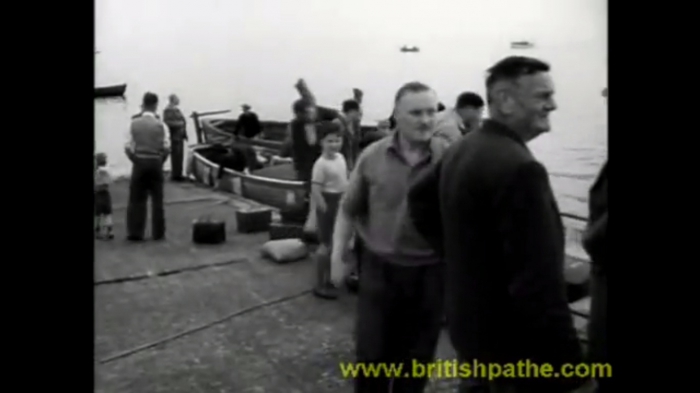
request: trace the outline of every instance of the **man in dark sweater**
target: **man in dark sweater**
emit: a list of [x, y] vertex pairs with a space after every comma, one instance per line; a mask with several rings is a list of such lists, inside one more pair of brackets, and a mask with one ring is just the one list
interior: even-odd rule
[[[461, 361], [506, 364], [527, 360], [538, 364], [549, 363], [557, 373], [564, 364], [579, 364], [584, 359], [567, 302], [564, 275], [564, 229], [546, 171], [525, 144], [550, 129], [549, 113], [555, 110], [554, 89], [547, 64], [536, 59], [523, 57], [509, 57], [493, 65], [486, 80], [490, 117], [477, 131], [469, 133], [451, 146], [440, 163], [416, 182], [409, 193], [409, 207], [414, 225], [446, 260], [446, 314], [451, 339]], [[515, 378], [486, 381], [480, 378], [463, 380], [460, 392], [499, 391], [537, 393], [568, 392], [584, 384], [585, 380], [577, 378]]]
[[171, 181], [184, 181], [183, 171], [184, 151], [185, 142], [188, 140], [186, 129], [186, 119], [179, 107], [180, 101], [178, 95], [172, 94], [169, 98], [169, 103], [163, 112], [163, 117], [164, 123], [169, 127], [171, 142]]
[[165, 216], [163, 202], [164, 197], [163, 192], [163, 164], [166, 160], [170, 152], [170, 146], [168, 135], [167, 125], [158, 119], [156, 114], [158, 103], [158, 95], [149, 92], [144, 95], [141, 115], [133, 119], [125, 148], [126, 154], [132, 162], [132, 169], [127, 210], [127, 224], [128, 240], [135, 241], [140, 241], [144, 239], [147, 214], [147, 202], [149, 195], [152, 203], [152, 236], [154, 240], [162, 240], [165, 235]]
[[242, 107], [243, 113], [239, 117], [234, 130], [234, 135], [238, 137], [242, 136], [246, 138], [251, 139], [257, 136], [261, 131], [261, 125], [259, 120], [257, 114], [253, 112], [248, 104], [244, 104]]

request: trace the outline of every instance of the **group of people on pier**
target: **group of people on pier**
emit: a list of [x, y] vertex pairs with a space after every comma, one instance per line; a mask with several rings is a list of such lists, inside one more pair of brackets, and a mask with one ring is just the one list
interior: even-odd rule
[[[568, 305], [564, 276], [565, 256], [565, 230], [545, 167], [534, 156], [526, 144], [550, 129], [549, 113], [557, 109], [549, 64], [530, 57], [508, 57], [489, 68], [486, 83], [489, 119], [482, 121], [483, 99], [471, 91], [460, 95], [454, 107], [440, 112], [436, 92], [424, 83], [407, 83], [396, 92], [392, 116], [382, 128], [383, 135], [359, 148], [362, 135], [358, 127], [362, 101], [356, 97], [343, 103], [342, 112], [318, 106], [302, 79], [296, 86], [303, 97], [292, 105], [295, 115], [290, 128], [297, 179], [310, 182], [322, 246], [316, 257], [318, 278], [315, 294], [333, 299], [351, 269], [346, 257], [353, 242], [359, 263], [359, 285], [356, 342], [357, 362], [404, 364], [408, 370], [414, 362], [429, 363], [434, 358], [443, 319], [446, 314], [450, 337], [461, 361], [512, 363], [526, 359], [555, 367], [589, 361], [608, 363], [606, 319], [607, 290], [606, 247], [607, 211], [607, 163], [590, 191], [590, 220], [582, 244], [592, 258], [592, 299], [588, 357], [583, 352]], [[591, 389], [591, 381], [583, 376], [572, 378], [486, 380], [466, 377], [460, 385], [460, 392], [562, 392]], [[422, 392], [427, 378], [383, 378], [360, 376], [354, 380], [356, 392]], [[609, 391], [609, 380], [600, 379], [596, 388], [599, 392]], [[335, 218], [332, 234], [328, 235], [329, 219]]]
[[[437, 94], [431, 87], [419, 82], [406, 83], [395, 93], [393, 115], [371, 133], [362, 132], [362, 92], [355, 89], [353, 98], [343, 102], [341, 111], [319, 106], [303, 79], [296, 85], [302, 97], [292, 105], [294, 117], [289, 126], [291, 153], [298, 180], [307, 182], [321, 247], [316, 254], [316, 296], [334, 299], [349, 274], [359, 274], [359, 285], [356, 339], [356, 360], [365, 364], [403, 364], [408, 371], [415, 364], [433, 362], [445, 316], [450, 336], [460, 361], [504, 364], [527, 360], [556, 367], [588, 361], [610, 363], [607, 332], [607, 162], [591, 189], [589, 199], [590, 216], [583, 243], [593, 262], [588, 354], [582, 349], [568, 305], [564, 277], [565, 255], [564, 227], [545, 167], [534, 156], [526, 144], [551, 129], [549, 114], [557, 108], [549, 64], [535, 58], [511, 56], [490, 67], [485, 83], [489, 119], [481, 120], [485, 102], [477, 93], [462, 93], [453, 108], [440, 110]], [[172, 129], [184, 130], [185, 122], [173, 96], [164, 115], [165, 124], [155, 115], [159, 98], [148, 92], [143, 100], [143, 113], [133, 120], [126, 151], [133, 164], [127, 221], [129, 240], [143, 240], [147, 194], [152, 196], [154, 239], [164, 237], [162, 165], [178, 141]], [[590, 388], [589, 377], [487, 380], [476, 376], [461, 380], [459, 392], [561, 393]], [[356, 393], [423, 392], [427, 377], [394, 378], [359, 375], [354, 381]], [[610, 392], [609, 380], [601, 379], [595, 384], [598, 392]], [[353, 247], [358, 261], [356, 270], [347, 262]], [[174, 164], [174, 181], [180, 175]]]

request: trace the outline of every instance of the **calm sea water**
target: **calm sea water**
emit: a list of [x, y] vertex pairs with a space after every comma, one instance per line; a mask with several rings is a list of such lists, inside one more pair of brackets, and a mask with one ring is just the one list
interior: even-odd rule
[[[365, 123], [372, 124], [390, 114], [393, 94], [402, 83], [415, 79], [433, 85], [443, 102], [450, 106], [461, 91], [472, 90], [484, 95], [484, 71], [497, 60], [515, 53], [537, 57], [550, 62], [557, 89], [558, 109], [553, 116], [553, 131], [531, 143], [531, 148], [546, 165], [563, 211], [586, 215], [586, 193], [607, 155], [607, 105], [599, 93], [607, 84], [607, 0], [491, 0], [487, 2], [458, 0], [356, 0], [352, 2], [260, 0], [253, 2], [216, 0], [96, 0], [96, 67], [96, 86], [129, 83], [125, 100], [95, 101], [95, 140], [97, 150], [109, 153], [111, 168], [118, 174], [127, 174], [131, 169], [122, 149], [131, 114], [139, 112], [139, 101], [145, 91], [156, 91], [164, 101], [170, 92], [180, 95], [184, 112], [239, 108], [242, 103], [250, 104], [263, 120], [288, 120], [291, 116], [290, 104], [298, 97], [292, 85], [303, 76], [321, 103], [337, 107], [357, 86], [365, 91]], [[511, 50], [510, 41], [528, 40], [537, 44], [533, 50]], [[402, 54], [397, 49], [404, 45], [419, 45], [421, 53]], [[189, 124], [190, 139], [194, 141], [193, 124]]]

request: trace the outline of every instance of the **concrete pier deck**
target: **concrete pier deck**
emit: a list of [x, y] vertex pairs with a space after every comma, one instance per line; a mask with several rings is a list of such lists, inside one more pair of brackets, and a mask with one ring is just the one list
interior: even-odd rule
[[[310, 295], [313, 278], [313, 267], [310, 259], [283, 265], [275, 264], [260, 257], [259, 248], [268, 238], [267, 233], [243, 235], [236, 232], [235, 210], [257, 204], [234, 195], [221, 193], [189, 184], [166, 184], [166, 240], [130, 243], [125, 240], [125, 219], [128, 183], [120, 180], [113, 187], [115, 240], [95, 240], [95, 360], [96, 392], [101, 393], [277, 393], [343, 393], [352, 391], [351, 382], [341, 377], [338, 363], [354, 361], [352, 331], [355, 313], [355, 295], [347, 294], [337, 301], [320, 300]], [[207, 215], [226, 219], [228, 242], [217, 246], [197, 246], [191, 242], [191, 224], [194, 219]], [[432, 380], [426, 392], [453, 392], [458, 381], [451, 379]], [[454, 353], [444, 333], [438, 351], [438, 359], [454, 359]], [[585, 327], [584, 319], [576, 317], [578, 329]]]
[[[167, 239], [160, 242], [148, 241], [133, 244], [125, 241], [125, 208], [127, 197], [127, 182], [117, 182], [112, 191], [115, 209], [115, 240], [95, 240], [95, 329], [96, 393], [205, 393], [268, 392], [293, 393], [352, 392], [351, 383], [341, 378], [338, 363], [353, 360], [352, 330], [355, 310], [355, 296], [348, 294], [337, 301], [318, 300], [309, 294], [313, 273], [310, 259], [285, 265], [278, 265], [259, 257], [259, 248], [267, 239], [267, 234], [242, 235], [235, 232], [235, 209], [252, 203], [228, 194], [218, 193], [189, 184], [166, 184]], [[227, 218], [228, 242], [218, 246], [195, 246], [191, 241], [191, 221], [203, 215]], [[452, 391], [456, 380], [431, 381], [430, 392]], [[439, 358], [450, 358], [454, 356], [447, 340], [442, 338]]]

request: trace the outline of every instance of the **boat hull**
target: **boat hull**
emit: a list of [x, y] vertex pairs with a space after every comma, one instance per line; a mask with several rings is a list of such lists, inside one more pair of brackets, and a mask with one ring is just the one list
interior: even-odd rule
[[[233, 135], [237, 122], [235, 119], [223, 118], [206, 118], [201, 120], [198, 126], [202, 128], [203, 134], [203, 142], [209, 144], [215, 144], [219, 143], [224, 145], [232, 143], [233, 139]], [[252, 140], [249, 142], [255, 145], [272, 149], [281, 149], [282, 145], [288, 136], [288, 132], [289, 122], [273, 121], [260, 121], [262, 129], [260, 137]], [[362, 126], [360, 131], [364, 134], [376, 130], [376, 127], [368, 126]]]
[[216, 154], [210, 145], [196, 145], [191, 148], [190, 161], [188, 172], [195, 181], [204, 185], [241, 196], [254, 201], [280, 209], [299, 209], [304, 207], [306, 186], [304, 182], [294, 180], [295, 174], [292, 164], [285, 164], [267, 167], [247, 174], [226, 168], [220, 168]]
[[[196, 181], [207, 186], [229, 192], [257, 202], [279, 208], [303, 209], [305, 205], [305, 182], [295, 181], [295, 172], [292, 164], [271, 166], [255, 171], [249, 175], [228, 169], [223, 169], [222, 179], [218, 179], [219, 167], [213, 146], [218, 144], [227, 146], [233, 143], [233, 132], [237, 121], [229, 119], [201, 119], [201, 125], [205, 139], [209, 144], [196, 145], [191, 148], [191, 157], [190, 172]], [[563, 213], [562, 217], [566, 230], [566, 249], [565, 278], [569, 287], [570, 301], [575, 301], [587, 295], [587, 288], [590, 275], [590, 260], [581, 245], [582, 236], [586, 222], [585, 218]], [[287, 123], [279, 122], [260, 122], [267, 125], [268, 135], [277, 135], [277, 140], [265, 139], [256, 139], [236, 142], [251, 144], [261, 155], [280, 154], [286, 133]], [[263, 134], [266, 129], [263, 125]]]
[[123, 97], [127, 86], [127, 84], [123, 84], [119, 85], [116, 85], [99, 87], [95, 87], [95, 98]]

